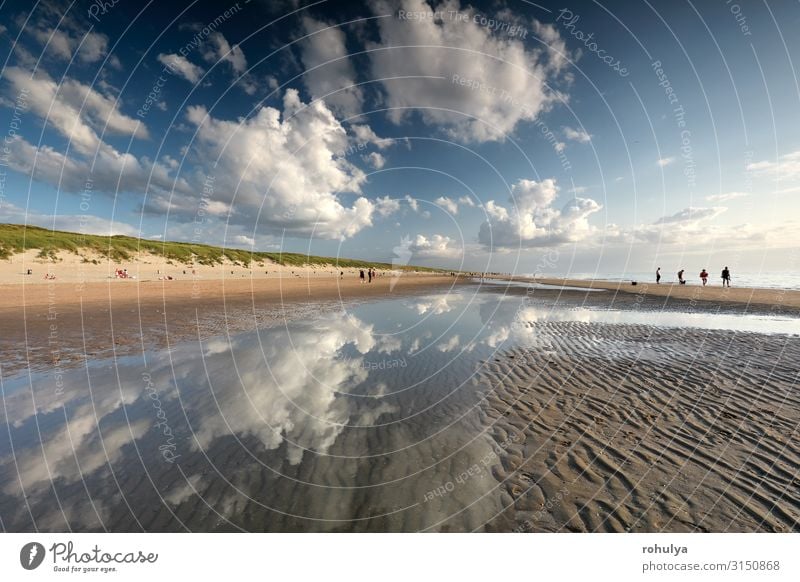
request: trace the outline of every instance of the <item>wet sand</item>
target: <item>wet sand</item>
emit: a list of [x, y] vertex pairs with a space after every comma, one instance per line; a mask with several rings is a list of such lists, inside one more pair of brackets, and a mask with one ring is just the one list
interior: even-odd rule
[[347, 302], [440, 289], [444, 291], [465, 280], [433, 274], [407, 274], [394, 278], [388, 274], [378, 277], [371, 283], [361, 283], [355, 274], [349, 273], [343, 278], [323, 274], [301, 277], [155, 281], [113, 280], [80, 284], [63, 282], [0, 285], [0, 350], [4, 374], [32, 365], [34, 369], [131, 351], [167, 346], [178, 341], [242, 331], [276, 323], [304, 315], [311, 317], [323, 310], [337, 309]]
[[647, 326], [555, 322], [533, 324], [540, 345], [535, 348], [515, 348], [486, 363], [480, 382], [489, 393], [485, 407], [493, 437], [504, 455], [494, 474], [504, 491], [505, 517], [516, 522], [515, 531], [636, 532], [800, 531], [800, 396], [797, 392], [799, 337], [726, 331], [662, 330]]
[[700, 285], [658, 284], [651, 282], [640, 282], [633, 286], [630, 281], [613, 281], [547, 278], [539, 277], [535, 278], [507, 277], [500, 276], [496, 278], [524, 282], [535, 282], [549, 285], [574, 287], [592, 289], [603, 289], [615, 292], [642, 296], [659, 297], [691, 301], [720, 302], [756, 305], [778, 309], [785, 308], [800, 308], [800, 291], [796, 290], [757, 288], [722, 288], [719, 283], [710, 284], [704, 287]]

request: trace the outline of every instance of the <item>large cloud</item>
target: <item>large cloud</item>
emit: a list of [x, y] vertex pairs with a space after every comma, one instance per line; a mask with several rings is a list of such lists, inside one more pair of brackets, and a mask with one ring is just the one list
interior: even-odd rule
[[232, 204], [234, 221], [254, 221], [259, 208], [258, 225], [269, 230], [285, 230], [291, 235], [308, 235], [333, 239], [352, 236], [371, 223], [376, 204], [361, 195], [347, 207], [339, 197], [344, 193], [359, 194], [366, 175], [345, 159], [335, 155], [347, 148], [348, 139], [345, 129], [322, 101], [307, 105], [302, 103], [296, 90], [287, 90], [283, 102], [283, 112], [271, 107], [263, 107], [250, 118], [231, 121], [213, 118], [200, 106], [189, 107], [187, 117], [197, 128], [197, 135], [192, 154], [200, 168], [214, 168], [214, 199]]
[[[448, 0], [434, 7], [423, 0], [379, 1], [372, 4], [375, 14], [392, 16], [378, 19], [380, 41], [366, 44], [370, 52], [373, 78], [382, 80], [387, 106], [394, 109], [388, 113], [392, 121], [399, 122], [413, 110], [418, 111], [425, 122], [443, 128], [450, 137], [464, 142], [501, 141], [504, 135], [513, 132], [519, 122], [533, 120], [560, 96], [547, 85], [565, 66], [566, 46], [553, 28], [537, 22], [517, 22], [509, 12], [493, 16], [499, 21], [527, 28], [545, 42], [539, 47], [531, 36], [527, 40], [528, 48], [521, 38], [482, 24], [480, 19], [486, 17], [469, 7], [462, 8], [457, 0]], [[440, 12], [446, 16], [438, 20], [429, 17], [411, 18], [399, 15], [401, 9], [404, 15]], [[446, 15], [459, 12], [459, 19]]]
[[44, 145], [36, 146], [17, 136], [7, 146], [9, 150], [9, 167], [30, 176], [35, 180], [49, 183], [64, 191], [81, 192], [88, 190], [105, 193], [132, 192], [140, 194], [147, 191], [151, 194], [161, 196], [174, 190], [187, 192], [191, 189], [183, 178], [176, 179], [170, 174], [169, 160], [153, 161], [146, 157], [139, 158], [129, 153], [122, 153], [104, 144], [95, 157], [78, 158], [67, 156], [50, 146]]
[[511, 205], [510, 209], [489, 200], [485, 207], [489, 219], [480, 226], [479, 239], [484, 246], [495, 248], [548, 246], [583, 240], [593, 233], [594, 229], [588, 223], [588, 217], [601, 209], [600, 205], [592, 199], [574, 197], [560, 209], [553, 206], [558, 193], [558, 187], [554, 179], [547, 179], [540, 182], [522, 179], [512, 186]]
[[[83, 192], [89, 180], [93, 192], [116, 193], [120, 192], [147, 193], [145, 211], [160, 214], [168, 212], [177, 220], [193, 220], [201, 206], [206, 216], [229, 217], [234, 225], [254, 227], [256, 218], [265, 231], [333, 239], [351, 236], [370, 225], [376, 212], [385, 217], [393, 211], [391, 204], [373, 202], [359, 194], [366, 175], [340, 154], [358, 139], [367, 139], [381, 150], [392, 142], [377, 137], [366, 125], [355, 126], [351, 138], [323, 101], [308, 106], [301, 102], [295, 89], [285, 93], [282, 111], [266, 106], [246, 120], [221, 120], [207, 114], [203, 106], [188, 107], [187, 118], [198, 130], [182, 175], [176, 175], [180, 163], [166, 155], [160, 161], [119, 151], [104, 140], [104, 135], [119, 135], [137, 138], [148, 137], [147, 126], [121, 112], [118, 101], [73, 79], [65, 78], [60, 86], [44, 74], [32, 78], [28, 72], [12, 67], [6, 71], [7, 95], [17, 95], [25, 89], [30, 111], [43, 119], [70, 142], [70, 154], [43, 143], [37, 147], [18, 135], [8, 142], [8, 163], [11, 168], [67, 191]], [[215, 177], [213, 191], [204, 193], [204, 182], [211, 172]], [[355, 199], [345, 205], [340, 197], [356, 194]]]

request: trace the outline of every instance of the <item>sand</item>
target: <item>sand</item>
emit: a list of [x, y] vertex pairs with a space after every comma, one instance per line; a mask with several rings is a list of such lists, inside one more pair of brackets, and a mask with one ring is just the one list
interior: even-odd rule
[[[295, 277], [299, 275], [316, 276], [340, 274], [338, 269], [328, 265], [301, 267], [285, 266], [266, 260], [253, 263], [247, 267], [226, 261], [221, 264], [210, 266], [198, 264], [190, 265], [174, 262], [150, 253], [140, 253], [130, 260], [114, 261], [92, 251], [82, 250], [81, 255], [63, 251], [56, 254], [55, 260], [39, 258], [37, 249], [15, 254], [10, 259], [0, 261], [0, 285], [13, 284], [47, 284], [46, 274], [54, 274], [57, 282], [86, 283], [113, 281], [124, 283], [131, 281], [115, 279], [115, 271], [119, 269], [127, 270], [130, 278], [140, 281], [158, 281], [170, 276], [175, 280], [201, 280], [255, 278], [259, 279], [270, 278]], [[342, 269], [349, 275], [358, 274], [358, 269]], [[33, 274], [26, 274], [30, 268]]]
[[504, 452], [494, 474], [505, 491], [505, 517], [515, 522], [515, 531], [636, 532], [705, 532], [798, 531], [800, 527], [800, 447], [797, 440], [800, 423], [800, 396], [797, 392], [797, 363], [800, 359], [800, 341], [797, 337], [686, 329], [661, 330], [646, 326], [610, 325], [561, 322], [535, 325], [540, 349], [514, 349], [486, 363], [482, 380], [489, 393], [486, 409], [497, 446]]
[[[13, 261], [0, 262], [0, 349], [4, 374], [30, 365], [35, 369], [90, 358], [125, 354], [132, 350], [163, 347], [180, 340], [236, 332], [276, 323], [302, 315], [340, 308], [342, 304], [367, 298], [422, 292], [436, 288], [444, 290], [465, 280], [433, 273], [381, 271], [372, 283], [360, 283], [358, 269], [334, 269], [329, 266], [298, 268], [270, 264], [256, 270], [232, 265], [209, 267], [196, 266], [194, 276], [191, 267], [170, 265], [151, 257], [126, 265], [106, 262], [85, 263], [75, 255], [63, 252], [56, 263], [35, 259], [35, 252], [15, 256]], [[134, 278], [122, 279], [112, 277], [116, 268], [126, 268]], [[44, 271], [56, 274], [56, 280], [44, 280]], [[157, 280], [170, 273], [174, 280]], [[35, 270], [33, 275], [24, 275], [28, 268]]]
[[796, 308], [800, 307], [800, 291], [769, 288], [724, 288], [718, 283], [710, 283], [706, 286], [689, 284], [683, 285], [667, 283], [659, 284], [644, 282], [633, 285], [629, 282], [551, 278], [538, 277], [534, 279], [515, 277], [497, 277], [519, 281], [536, 282], [550, 285], [602, 289], [629, 294], [695, 301], [707, 301], [749, 304], [779, 308], [783, 306]]

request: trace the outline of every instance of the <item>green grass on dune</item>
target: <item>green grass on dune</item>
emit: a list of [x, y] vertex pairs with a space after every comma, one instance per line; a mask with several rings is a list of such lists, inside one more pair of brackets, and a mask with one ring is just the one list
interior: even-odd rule
[[329, 265], [344, 268], [352, 267], [361, 268], [416, 270], [435, 272], [441, 269], [409, 266], [395, 267], [388, 263], [372, 262], [353, 259], [325, 257], [293, 253], [254, 252], [244, 250], [189, 243], [155, 241], [120, 235], [116, 236], [86, 235], [78, 233], [50, 230], [38, 227], [12, 224], [0, 224], [0, 259], [8, 259], [14, 254], [34, 249], [39, 251], [38, 257], [55, 259], [58, 252], [67, 251], [81, 256], [82, 252], [91, 251], [115, 261], [131, 260], [141, 253], [149, 253], [177, 263], [188, 264], [195, 263], [208, 266], [223, 263], [226, 259], [237, 265], [247, 266], [254, 262], [270, 261], [284, 266]]

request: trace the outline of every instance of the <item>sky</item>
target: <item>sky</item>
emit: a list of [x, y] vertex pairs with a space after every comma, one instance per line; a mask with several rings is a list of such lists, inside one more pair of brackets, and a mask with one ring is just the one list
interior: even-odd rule
[[800, 5], [791, 2], [677, 1], [536, 3], [516, 0], [481, 2], [403, 0], [286, 2], [117, 2], [4, 2], [0, 7], [0, 133], [0, 220], [92, 234], [121, 234], [266, 251], [298, 252], [473, 270], [574, 275], [712, 269], [730, 265], [734, 273], [797, 272], [800, 241], [800, 83], [794, 64], [800, 56]]

